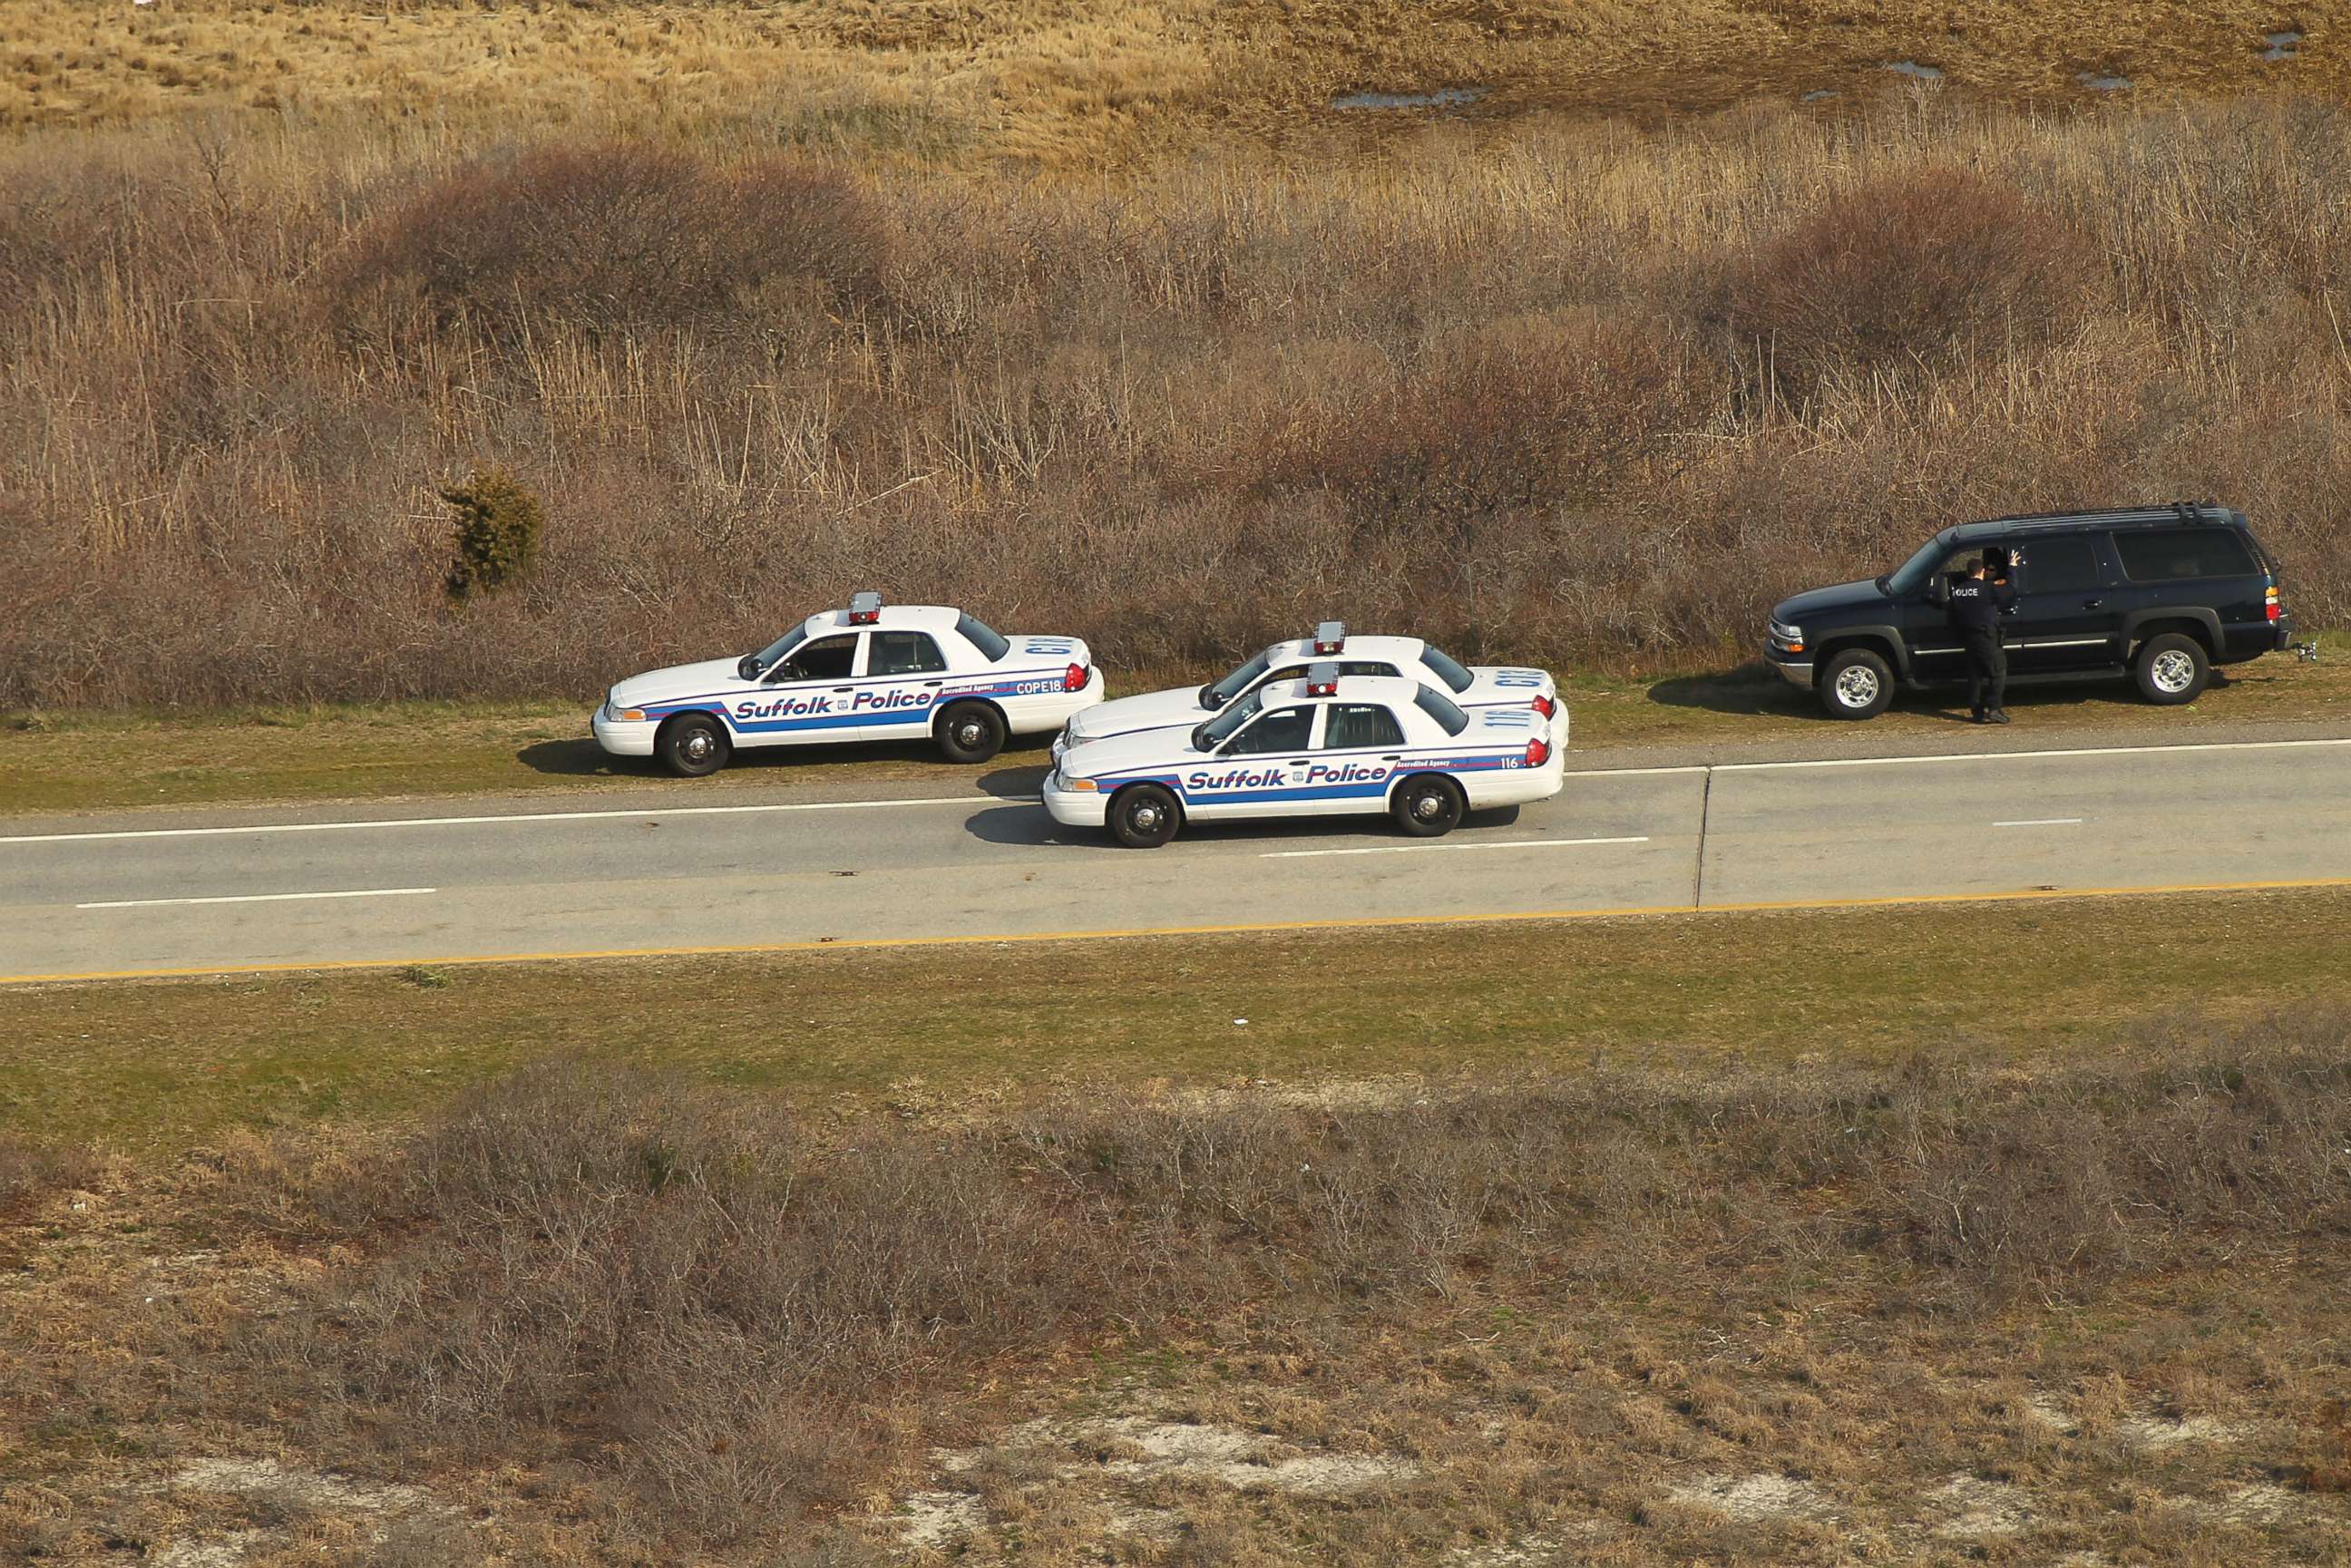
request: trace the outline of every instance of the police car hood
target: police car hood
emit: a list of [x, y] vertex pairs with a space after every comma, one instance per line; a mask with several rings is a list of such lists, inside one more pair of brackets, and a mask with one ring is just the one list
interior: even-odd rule
[[1074, 744], [1064, 752], [1058, 768], [1064, 778], [1095, 778], [1108, 773], [1159, 766], [1176, 768], [1198, 760], [1202, 754], [1189, 748], [1188, 726], [1181, 728], [1141, 730]]
[[711, 694], [745, 685], [739, 674], [739, 659], [728, 657], [669, 667], [637, 674], [614, 685], [610, 695], [621, 707], [632, 707]]
[[1190, 728], [1209, 716], [1198, 703], [1198, 687], [1154, 692], [1107, 701], [1077, 713], [1070, 727], [1073, 743], [1085, 743], [1134, 732], [1175, 727]]
[[1807, 591], [1780, 602], [1772, 612], [1773, 618], [1784, 623], [1801, 626], [1806, 615], [1820, 615], [1886, 604], [1886, 597], [1875, 580], [1865, 580]]

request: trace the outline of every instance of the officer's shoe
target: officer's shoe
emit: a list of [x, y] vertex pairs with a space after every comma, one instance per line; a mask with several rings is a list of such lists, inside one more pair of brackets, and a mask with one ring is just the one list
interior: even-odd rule
[[2011, 721], [2003, 709], [1995, 708], [1990, 711], [1987, 716], [1987, 722], [1994, 724], [2006, 724]]
[[1980, 708], [1971, 710], [1970, 722], [1980, 725], [1990, 722], [1986, 711]]

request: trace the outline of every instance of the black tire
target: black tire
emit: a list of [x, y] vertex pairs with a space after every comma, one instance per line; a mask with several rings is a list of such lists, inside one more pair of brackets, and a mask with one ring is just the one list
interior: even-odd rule
[[1175, 797], [1165, 789], [1155, 784], [1141, 783], [1127, 786], [1113, 797], [1109, 808], [1109, 822], [1113, 832], [1121, 843], [1133, 848], [1157, 848], [1173, 839], [1181, 822], [1181, 809]]
[[1843, 719], [1868, 719], [1884, 712], [1892, 701], [1896, 689], [1892, 671], [1884, 657], [1865, 649], [1847, 649], [1833, 656], [1823, 670], [1816, 687], [1823, 708], [1831, 716]]
[[2212, 675], [2209, 659], [2202, 645], [2193, 637], [2179, 632], [2166, 632], [2148, 639], [2140, 648], [2133, 663], [2134, 680], [2146, 701], [2160, 706], [2179, 706], [2191, 702], [2205, 689]]
[[1391, 799], [1391, 813], [1401, 831], [1409, 836], [1431, 838], [1444, 835], [1459, 823], [1467, 806], [1459, 787], [1448, 779], [1432, 774], [1410, 778], [1398, 786]]
[[722, 724], [708, 713], [695, 712], [678, 715], [665, 722], [657, 733], [656, 752], [666, 769], [681, 778], [701, 778], [716, 772], [726, 765], [731, 753], [731, 743]]
[[954, 704], [943, 710], [935, 722], [935, 734], [941, 749], [949, 760], [965, 764], [985, 762], [1000, 753], [1008, 734], [1002, 714], [987, 703], [968, 701]]

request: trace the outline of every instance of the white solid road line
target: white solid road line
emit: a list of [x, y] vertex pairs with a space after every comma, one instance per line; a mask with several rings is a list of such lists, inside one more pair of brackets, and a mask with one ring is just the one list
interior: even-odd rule
[[1563, 840], [1519, 840], [1323, 850], [1262, 852], [1259, 858], [1312, 858], [1440, 851], [1466, 851], [1511, 849], [1531, 849], [1640, 843], [1651, 841], [1646, 836]]
[[992, 797], [982, 796], [827, 802], [810, 802], [580, 811], [560, 811], [413, 819], [393, 819], [1, 836], [0, 844], [14, 844], [238, 835], [532, 822], [629, 820], [659, 817], [811, 811], [897, 807], [971, 806], [987, 803], [1034, 804], [1040, 797]]
[[[1, 845], [526, 823], [924, 807], [1037, 804], [1040, 798], [967, 795], [955, 797], [543, 812], [55, 833], [0, 836]], [[1817, 768], [1977, 762], [2325, 747], [2351, 747], [2351, 737], [2247, 742], [1943, 754], [1569, 771], [1563, 778], [1595, 779]]]
[[432, 894], [439, 891], [435, 888], [411, 888], [312, 892], [286, 894], [166, 898], [77, 904], [74, 907], [78, 910], [153, 907], [177, 905], [196, 905]]
[[2085, 820], [2081, 818], [2068, 818], [1994, 821], [1991, 825], [1997, 828], [2012, 828], [2062, 825], [2081, 825]]

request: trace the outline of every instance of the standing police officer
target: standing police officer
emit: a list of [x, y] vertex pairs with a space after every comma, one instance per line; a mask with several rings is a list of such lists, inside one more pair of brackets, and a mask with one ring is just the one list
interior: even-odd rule
[[1951, 622], [1961, 643], [1969, 665], [1972, 720], [1977, 723], [2006, 724], [2011, 721], [2002, 706], [2007, 669], [2000, 626], [2001, 615], [2013, 612], [2017, 599], [2009, 580], [2007, 553], [1996, 548], [1987, 548], [1970, 572], [1951, 584], [1949, 609]]

